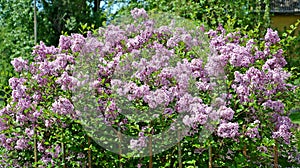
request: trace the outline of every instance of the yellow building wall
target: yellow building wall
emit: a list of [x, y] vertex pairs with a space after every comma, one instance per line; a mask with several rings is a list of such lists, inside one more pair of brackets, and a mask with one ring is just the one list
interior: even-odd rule
[[[296, 23], [299, 18], [300, 20], [300, 15], [277, 15], [275, 16], [271, 16], [271, 27], [273, 28], [277, 28], [279, 31], [283, 31], [286, 27], [286, 29], [291, 29], [288, 27], [292, 24], [295, 24]], [[297, 32], [296, 34], [300, 33], [300, 24], [299, 24], [297, 29], [296, 32]]]
[[[275, 16], [272, 16], [271, 19], [271, 26], [272, 28], [276, 28], [280, 31], [284, 31], [286, 29], [290, 29], [290, 27], [289, 26], [296, 23], [299, 18], [300, 20], [300, 15], [279, 15]], [[287, 52], [289, 53], [288, 58], [289, 56], [289, 60], [299, 60], [299, 57], [300, 55], [296, 54], [299, 52], [292, 52], [300, 48], [300, 44], [299, 43], [294, 46], [292, 50], [293, 51]], [[300, 24], [299, 24], [294, 35], [300, 36]]]

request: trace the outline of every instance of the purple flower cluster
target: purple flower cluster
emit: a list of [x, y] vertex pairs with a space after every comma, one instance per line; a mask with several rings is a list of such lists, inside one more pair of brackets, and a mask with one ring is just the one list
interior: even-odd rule
[[55, 46], [48, 47], [42, 42], [39, 43], [41, 44], [36, 46], [35, 45], [34, 50], [32, 54], [37, 56], [33, 59], [36, 61], [43, 61], [48, 58], [47, 57], [47, 56], [52, 55], [54, 55], [58, 53], [59, 49], [54, 47]]
[[[83, 46], [85, 42], [85, 37], [83, 35], [79, 34], [73, 34], [71, 35], [72, 41], [71, 49], [74, 53], [77, 52], [81, 51], [81, 49]], [[64, 44], [61, 45], [66, 46], [70, 43], [67, 41], [66, 40]], [[65, 44], [66, 43], [68, 44]]]
[[265, 102], [261, 105], [267, 107], [273, 110], [275, 110], [273, 111], [280, 114], [284, 114], [284, 104], [279, 100], [275, 101], [269, 100]]
[[283, 55], [283, 51], [284, 50], [280, 49], [274, 54], [273, 54], [271, 58], [267, 59], [267, 60], [263, 66], [262, 67], [263, 70], [272, 70], [279, 69], [285, 66], [287, 63]]
[[69, 76], [67, 72], [63, 72], [63, 74], [56, 80], [56, 84], [57, 83], [61, 85], [61, 89], [64, 90], [70, 90], [74, 89], [75, 85], [76, 87], [78, 83], [78, 80], [72, 76]]
[[270, 28], [269, 29], [268, 27], [267, 32], [264, 38], [266, 42], [268, 42], [272, 44], [275, 44], [279, 42], [280, 40], [279, 35], [278, 37], [278, 32], [273, 30]]
[[147, 147], [147, 138], [144, 134], [144, 132], [140, 132], [138, 137], [139, 137], [137, 140], [133, 139], [130, 140], [130, 148], [133, 150], [139, 150], [143, 148]]
[[250, 123], [250, 126], [247, 130], [245, 134], [247, 137], [248, 135], [248, 137], [253, 139], [254, 138], [260, 138], [259, 130], [259, 126], [260, 122], [259, 120], [256, 120], [252, 123]]
[[183, 123], [188, 126], [195, 129], [199, 124], [202, 125], [206, 124], [206, 123], [208, 119], [209, 110], [208, 110], [210, 107], [204, 104], [200, 98], [195, 98], [188, 94], [185, 94], [177, 103], [177, 108], [178, 112], [183, 112], [187, 114], [188, 115], [185, 115], [183, 119]]
[[[262, 70], [257, 69], [257, 68], [252, 67], [247, 70], [245, 74], [241, 74], [241, 73], [237, 71], [234, 73], [235, 77], [234, 83], [232, 86], [235, 90], [239, 97], [242, 102], [249, 102], [249, 96], [254, 93], [260, 95], [264, 95], [271, 98], [274, 95], [278, 92], [287, 90], [290, 88], [289, 84], [285, 83], [286, 79], [291, 75], [282, 69], [282, 68], [274, 70], [269, 70], [267, 73]], [[274, 86], [270, 89], [266, 89], [271, 87], [270, 86], [270, 85]]]
[[28, 89], [26, 85], [27, 79], [23, 78], [16, 78], [14, 77], [9, 80], [9, 85], [11, 86], [12, 90], [12, 99], [13, 97], [11, 104], [4, 108], [3, 111], [4, 112], [15, 112], [11, 115], [14, 116], [15, 116], [16, 121], [21, 125], [23, 125], [29, 121], [33, 121], [36, 119], [32, 118], [33, 112], [33, 111], [25, 113], [23, 112], [27, 109], [31, 108], [33, 105], [30, 94], [28, 94]]
[[74, 113], [74, 107], [72, 103], [66, 98], [60, 97], [59, 99], [55, 101], [52, 105], [52, 110], [57, 113], [61, 115], [66, 115], [70, 114], [69, 115]]
[[227, 123], [223, 123], [218, 126], [217, 133], [218, 136], [224, 138], [236, 138], [239, 134], [239, 130], [238, 132], [239, 127], [238, 123], [233, 123], [229, 122]]
[[143, 9], [133, 8], [135, 9], [131, 10], [131, 14], [134, 19], [137, 19], [141, 17], [146, 19], [147, 17], [148, 19], [148, 15], [147, 12]]
[[291, 129], [293, 125], [290, 118], [286, 116], [282, 116], [280, 115], [275, 113], [273, 116], [273, 118], [276, 124], [275, 128], [275, 132], [274, 130], [272, 137], [277, 139], [278, 138], [282, 138], [286, 144], [288, 144], [290, 143], [290, 139], [292, 135], [291, 130], [289, 129]]
[[[175, 62], [171, 62], [179, 58], [175, 53], [176, 48], [181, 41], [185, 44], [184, 52], [190, 51], [193, 47], [202, 45], [200, 38], [183, 29], [178, 29], [172, 30], [166, 26], [156, 28], [154, 22], [150, 20], [144, 20], [142, 25], [129, 25], [124, 29], [120, 26], [110, 26], [106, 29], [101, 29], [98, 35], [104, 36], [99, 40], [86, 38], [86, 42], [93, 41], [92, 45], [86, 43], [88, 50], [83, 49], [82, 51], [93, 54], [96, 52], [100, 56], [99, 73], [99, 79], [92, 84], [95, 89], [102, 93], [110, 94], [112, 92], [104, 86], [106, 84], [98, 84], [104, 81], [109, 84], [118, 95], [125, 97], [130, 101], [142, 101], [151, 108], [155, 108], [161, 106], [166, 108], [162, 112], [163, 115], [168, 115], [174, 113], [186, 113], [183, 123], [197, 130], [198, 125], [204, 125], [208, 119], [209, 106], [204, 104], [201, 99], [187, 94], [190, 84], [190, 80], [195, 80], [197, 87], [205, 91], [212, 88], [209, 83], [207, 72], [203, 66], [203, 60], [194, 58], [190, 61], [183, 59]], [[99, 100], [100, 109], [104, 112], [106, 120], [109, 124], [113, 124], [112, 120], [116, 118], [118, 114], [116, 112], [119, 107], [111, 108], [100, 108], [105, 104], [115, 105], [114, 100]], [[111, 76], [120, 77], [124, 74], [130, 73], [134, 71], [131, 77], [140, 82], [138, 83], [131, 81], [122, 81], [108, 78]], [[141, 17], [148, 19], [144, 11], [135, 9], [132, 14], [136, 20]], [[139, 140], [132, 140], [133, 146], [139, 146]], [[106, 55], [113, 56], [107, 60]], [[188, 103], [183, 102], [185, 98], [191, 100], [186, 100]], [[102, 47], [93, 44], [100, 44], [100, 42]]]
[[229, 61], [231, 65], [238, 67], [249, 67], [249, 65], [253, 64], [255, 60], [251, 53], [252, 45], [254, 43], [248, 43], [250, 44], [245, 46], [247, 47], [237, 45], [233, 45], [225, 48], [230, 48], [231, 50], [225, 52], [229, 52], [230, 56], [230, 57]]
[[220, 116], [221, 119], [227, 121], [228, 121], [232, 120], [234, 115], [234, 111], [229, 107], [229, 108], [225, 106], [221, 106], [218, 112], [219, 112]]
[[69, 37], [68, 37], [61, 35], [59, 41], [59, 46], [60, 50], [66, 50], [70, 48], [72, 44], [72, 39]]
[[23, 138], [19, 139], [16, 141], [16, 144], [15, 149], [20, 150], [26, 149], [26, 148], [28, 145], [28, 140], [27, 140]]
[[282, 138], [286, 144], [289, 144], [290, 142], [290, 138], [292, 135], [290, 131], [290, 127], [289, 127], [286, 125], [280, 125], [277, 131], [273, 132], [273, 136], [272, 137], [277, 139], [278, 138]]
[[259, 138], [260, 136], [259, 137], [259, 132], [257, 127], [253, 127], [255, 128], [249, 128], [245, 134], [249, 137], [251, 138], [255, 138], [255, 137]]
[[24, 78], [17, 78], [13, 77], [9, 79], [9, 83], [10, 87], [14, 90], [18, 89], [18, 88], [23, 86], [23, 85], [26, 81], [26, 79]]
[[15, 71], [20, 72], [23, 70], [28, 70], [28, 61], [21, 58], [14, 58], [13, 62], [12, 60], [11, 63], [13, 66], [15, 70]]

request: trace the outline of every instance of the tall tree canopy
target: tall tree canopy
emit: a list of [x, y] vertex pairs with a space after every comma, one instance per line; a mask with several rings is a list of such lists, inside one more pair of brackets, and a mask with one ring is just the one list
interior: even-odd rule
[[261, 23], [263, 27], [269, 27], [269, 0], [239, 0], [235, 1], [213, 0], [128, 0], [130, 1], [123, 0], [129, 5], [125, 5], [117, 14], [121, 15], [129, 12], [131, 8], [137, 7], [144, 8], [148, 11], [151, 10], [157, 10], [167, 12], [169, 13], [172, 12], [176, 14], [185, 18], [191, 19], [205, 24], [211, 28], [219, 26], [220, 23], [224, 25], [229, 21], [230, 21], [233, 27], [243, 27], [248, 26], [249, 29], [254, 28], [257, 24]]
[[[10, 63], [13, 58], [20, 57], [30, 59], [32, 48], [34, 45], [34, 9], [33, 0], [0, 0], [0, 69], [0, 105], [3, 104], [3, 99], [5, 99], [5, 95], [9, 92], [8, 79], [15, 75], [16, 75]], [[37, 21], [38, 25], [37, 42], [43, 41], [48, 45], [57, 45], [59, 37], [62, 32], [73, 33], [79, 32], [80, 25], [85, 24], [90, 25], [94, 25], [99, 28], [106, 19], [106, 10], [108, 2], [107, 0], [102, 2], [102, 9], [100, 6], [100, 0], [37, 0]]]
[[106, 19], [105, 8], [100, 8], [100, 0], [66, 0], [56, 1], [58, 0], [41, 0], [39, 4], [39, 10], [40, 8], [39, 17], [39, 31], [38, 33], [39, 39], [49, 44], [58, 44], [59, 35], [63, 32], [73, 33], [78, 32], [81, 25], [86, 23], [89, 25], [94, 25], [99, 28]]
[[0, 0], [0, 62], [0, 107], [4, 102], [3, 100], [9, 92], [8, 81], [9, 78], [15, 75], [15, 73], [10, 63], [12, 58], [19, 57], [29, 58], [32, 50], [33, 43], [33, 9], [31, 4], [32, 0]]

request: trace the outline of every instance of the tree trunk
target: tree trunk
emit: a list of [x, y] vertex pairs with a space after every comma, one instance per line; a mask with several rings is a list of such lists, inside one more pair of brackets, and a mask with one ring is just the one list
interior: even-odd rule
[[122, 138], [121, 130], [120, 132], [120, 126], [119, 128], [118, 133], [119, 143], [119, 147], [118, 145], [119, 149], [119, 168], [123, 168], [121, 160], [122, 160], [122, 142], [121, 144], [122, 140], [121, 138]]
[[64, 152], [66, 152], [64, 143], [62, 141], [61, 146], [62, 144], [62, 150], [63, 154], [62, 158], [63, 162], [63, 168], [66, 168], [66, 163], [65, 159], [66, 157], [66, 153]]
[[35, 127], [34, 130], [34, 156], [35, 168], [37, 168], [37, 163], [38, 161], [37, 154], [38, 156], [37, 151], [37, 133]]
[[97, 12], [99, 10], [100, 6], [100, 0], [94, 0], [94, 12]]
[[34, 0], [34, 45], [38, 44], [37, 43], [37, 17], [36, 12], [37, 14], [36, 9], [36, 0]]
[[182, 168], [183, 167], [182, 162], [182, 157], [181, 144], [180, 140], [181, 138], [180, 131], [178, 131], [178, 145], [177, 143], [178, 147], [178, 156], [179, 168]]
[[91, 139], [88, 135], [88, 144], [89, 148], [88, 153], [88, 161], [89, 165], [88, 163], [89, 166], [87, 167], [92, 168], [92, 161], [91, 150], [90, 146], [91, 148]]
[[212, 146], [210, 144], [209, 149], [209, 168], [212, 168]]
[[274, 168], [278, 168], [278, 151], [277, 144], [275, 141], [274, 150]]
[[150, 135], [149, 138], [149, 158], [150, 156], [149, 161], [149, 168], [153, 168], [153, 158], [152, 154], [153, 156], [152, 151], [152, 135]]

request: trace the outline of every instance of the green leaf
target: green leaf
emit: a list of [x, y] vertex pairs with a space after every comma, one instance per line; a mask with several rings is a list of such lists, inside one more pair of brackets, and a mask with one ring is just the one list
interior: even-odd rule
[[83, 24], [81, 24], [82, 31], [83, 29], [84, 31], [87, 27], [87, 23]]
[[300, 108], [295, 109], [291, 110], [291, 114], [289, 116], [293, 123], [298, 124], [300, 124]]

